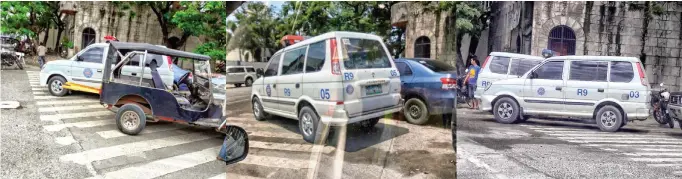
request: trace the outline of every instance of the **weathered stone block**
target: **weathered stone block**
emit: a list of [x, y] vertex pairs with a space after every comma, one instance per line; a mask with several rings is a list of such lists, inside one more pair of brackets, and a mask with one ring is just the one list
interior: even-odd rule
[[675, 76], [679, 77], [680, 75], [680, 67], [674, 66], [669, 66], [665, 65], [663, 69], [663, 74], [669, 76]]
[[667, 85], [670, 85], [675, 86], [680, 84], [678, 84], [679, 82], [679, 76], [665, 76], [664, 74], [663, 78], [663, 82]]

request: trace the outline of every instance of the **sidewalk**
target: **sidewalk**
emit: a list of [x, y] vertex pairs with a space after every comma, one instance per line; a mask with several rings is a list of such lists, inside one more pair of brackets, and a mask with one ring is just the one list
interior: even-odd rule
[[[34, 56], [28, 56], [24, 57], [24, 59], [27, 67], [28, 66], [32, 65], [37, 68], [39, 66], [38, 61], [38, 56], [36, 55]], [[47, 54], [45, 58], [46, 58], [46, 62], [52, 61], [60, 59], [64, 59], [55, 54]]]

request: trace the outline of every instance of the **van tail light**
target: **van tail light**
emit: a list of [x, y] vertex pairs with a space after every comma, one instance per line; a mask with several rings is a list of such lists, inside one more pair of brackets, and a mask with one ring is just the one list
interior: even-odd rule
[[166, 56], [168, 67], [170, 72], [173, 72], [173, 68], [170, 66], [173, 64], [170, 56]]
[[332, 67], [331, 65], [332, 70], [331, 70], [333, 75], [341, 75], [340, 65], [337, 48], [337, 42], [335, 38], [334, 38], [330, 40], [330, 45], [331, 59]]
[[481, 65], [483, 66], [480, 66], [482, 69], [485, 68], [491, 57], [492, 56], [487, 56], [487, 57], [483, 64]]
[[342, 101], [338, 101], [337, 100], [336, 105], [344, 105], [344, 102]]
[[440, 80], [442, 84], [442, 89], [448, 90], [451, 89], [455, 89], [457, 86], [457, 80], [454, 78], [440, 78]]
[[645, 78], [644, 69], [643, 71], [642, 66], [640, 62], [638, 62], [636, 63], [638, 71], [640, 78], [641, 84], [644, 86], [648, 86], [648, 85]]

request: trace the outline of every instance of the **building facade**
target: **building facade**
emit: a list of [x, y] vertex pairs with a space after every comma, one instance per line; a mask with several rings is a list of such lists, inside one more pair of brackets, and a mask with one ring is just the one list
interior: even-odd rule
[[[682, 64], [682, 2], [591, 2], [587, 1], [563, 2], [544, 1], [542, 2], [495, 2], [490, 5], [491, 15], [489, 28], [482, 34], [475, 54], [482, 57], [493, 51], [501, 51], [536, 55], [540, 56], [542, 49], [550, 49], [561, 55], [625, 56], [636, 57], [644, 62], [649, 82], [653, 85], [664, 83], [672, 90], [680, 90], [682, 85], [682, 77], [680, 73]], [[422, 24], [440, 24], [441, 28], [444, 22], [437, 22], [427, 15], [419, 15], [404, 21], [407, 27], [405, 57], [416, 57], [414, 52], [422, 41], [417, 41], [422, 35], [434, 33], [435, 29]], [[468, 38], [463, 38], [461, 51], [468, 52]], [[437, 41], [429, 47], [439, 49], [435, 44], [456, 43]], [[414, 24], [416, 29], [410, 29], [410, 24]], [[404, 11], [419, 11], [412, 9], [407, 9]], [[397, 16], [398, 12], [391, 15]], [[467, 53], [462, 53], [465, 58]]]

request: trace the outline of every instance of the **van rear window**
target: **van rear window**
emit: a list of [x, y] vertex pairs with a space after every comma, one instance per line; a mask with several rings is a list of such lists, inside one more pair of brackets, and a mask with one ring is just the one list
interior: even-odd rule
[[521, 76], [525, 74], [527, 72], [532, 68], [538, 64], [542, 62], [542, 60], [524, 59], [518, 58], [520, 59], [513, 59], [512, 62], [511, 66], [510, 75]]
[[435, 60], [419, 60], [418, 62], [424, 66], [435, 72], [447, 72], [456, 71], [456, 69], [452, 66], [444, 62]]
[[633, 80], [634, 76], [634, 71], [632, 65], [633, 64], [629, 62], [619, 61], [613, 61], [611, 65], [610, 76], [610, 81], [613, 82], [630, 82]]
[[508, 57], [493, 57], [492, 61], [489, 67], [491, 72], [493, 73], [500, 74], [505, 74], [505, 76], [508, 72], [508, 69], [510, 61], [510, 58]]
[[343, 38], [342, 41], [343, 46], [342, 51], [343, 58], [344, 62], [343, 62], [346, 69], [357, 69], [380, 68], [390, 68], [391, 64], [388, 55], [384, 49], [382, 43], [375, 40], [365, 39]]

